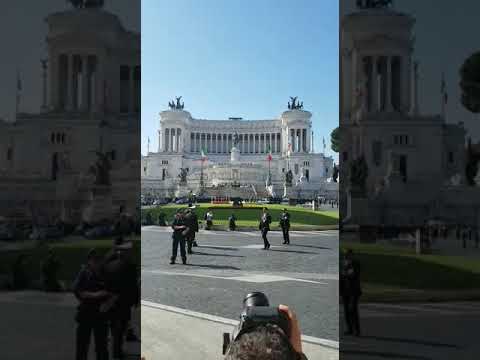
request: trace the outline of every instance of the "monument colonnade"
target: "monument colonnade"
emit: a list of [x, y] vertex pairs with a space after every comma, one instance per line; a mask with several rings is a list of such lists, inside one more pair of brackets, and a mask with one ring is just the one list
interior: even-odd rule
[[[166, 127], [163, 129], [159, 130], [159, 152], [180, 152], [199, 153], [203, 150], [210, 154], [228, 154], [233, 146], [233, 141], [234, 133], [221, 131], [192, 131], [188, 134], [184, 129], [177, 127]], [[286, 151], [285, 145], [289, 146], [292, 153], [303, 153], [311, 151], [311, 136], [308, 129], [304, 128], [286, 130], [289, 132], [288, 143], [284, 145], [282, 131], [264, 131], [258, 132], [252, 129], [251, 131], [239, 131], [237, 148], [244, 154], [266, 154], [270, 152], [273, 154], [279, 154]]]
[[132, 64], [120, 64], [118, 87], [110, 79], [102, 56], [98, 54], [90, 54], [79, 51], [65, 52], [50, 51], [49, 58], [49, 65], [50, 87], [51, 91], [50, 98], [51, 107], [55, 109], [61, 109], [69, 111], [100, 111], [105, 110], [107, 104], [111, 104], [110, 96], [115, 98], [117, 94], [108, 93], [110, 89], [118, 88], [120, 97], [119, 112], [128, 113], [134, 113], [139, 111], [140, 71], [140, 66]]

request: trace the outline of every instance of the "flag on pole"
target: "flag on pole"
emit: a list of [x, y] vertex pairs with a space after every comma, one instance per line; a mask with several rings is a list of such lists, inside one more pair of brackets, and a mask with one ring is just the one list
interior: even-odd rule
[[19, 71], [18, 70], [17, 68], [17, 91], [19, 94], [22, 90], [22, 84]]
[[203, 148], [205, 147], [201, 148], [201, 157], [202, 161], [206, 161], [207, 159], [207, 152], [205, 148]]
[[441, 94], [443, 95], [443, 99], [442, 100], [444, 104], [447, 104], [448, 100], [448, 95], [446, 89], [446, 85], [444, 73], [442, 72], [441, 89]]
[[267, 146], [267, 151], [268, 155], [267, 156], [267, 160], [270, 161], [272, 160], [272, 154], [270, 145]]
[[323, 137], [322, 141], [323, 139], [323, 144], [324, 152], [326, 147], [325, 137]]
[[20, 102], [21, 95], [22, 89], [22, 84], [19, 70], [17, 68], [16, 75], [16, 102], [15, 115], [15, 119], [16, 119], [19, 112]]
[[150, 139], [148, 136], [147, 143], [147, 155], [149, 152], [150, 143]]

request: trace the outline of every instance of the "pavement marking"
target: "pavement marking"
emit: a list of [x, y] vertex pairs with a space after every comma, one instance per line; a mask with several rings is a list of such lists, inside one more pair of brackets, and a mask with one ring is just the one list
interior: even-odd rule
[[[289, 233], [299, 237], [306, 237], [314, 235], [325, 236], [338, 236], [338, 230], [314, 230], [310, 231], [304, 230], [294, 230]], [[237, 231], [231, 232], [227, 231], [205, 230], [201, 229], [198, 234], [213, 235], [220, 235], [225, 236], [225, 234], [233, 234], [244, 235], [254, 237], [260, 237], [260, 231]], [[172, 230], [169, 226], [165, 227], [162, 227], [154, 225], [148, 226], [142, 226], [142, 231], [156, 232], [160, 232], [165, 233], [172, 232]], [[282, 232], [277, 230], [269, 231], [269, 235], [274, 236], [282, 236]]]
[[[161, 304], [145, 300], [141, 300], [141, 305], [148, 307], [165, 311], [173, 312], [179, 314], [192, 317], [199, 319], [210, 321], [226, 325], [233, 326], [231, 327], [237, 326], [239, 321], [222, 317], [180, 308]], [[304, 342], [312, 344], [331, 348], [339, 350], [339, 342], [327, 339], [320, 338], [304, 335], [302, 333], [302, 342]]]
[[[368, 318], [399, 317], [415, 317], [429, 314], [451, 316], [451, 315], [460, 316], [464, 315], [467, 316], [480, 314], [480, 304], [448, 303], [431, 303], [401, 304], [366, 303], [360, 306], [361, 317]], [[340, 315], [343, 316], [343, 306], [340, 309]]]
[[175, 276], [184, 276], [216, 279], [229, 280], [252, 283], [267, 283], [283, 281], [291, 281], [308, 283], [322, 285], [328, 285], [328, 283], [311, 280], [301, 279], [283, 276], [266, 274], [248, 274], [237, 276], [224, 276], [212, 275], [193, 273], [177, 272], [157, 270], [149, 270], [151, 271], [144, 270], [144, 272], [155, 274]]

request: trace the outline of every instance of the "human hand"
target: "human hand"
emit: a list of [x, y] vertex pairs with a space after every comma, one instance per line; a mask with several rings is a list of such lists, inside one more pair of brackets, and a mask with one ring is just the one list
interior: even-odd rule
[[279, 305], [279, 310], [285, 314], [289, 320], [291, 333], [290, 334], [290, 342], [295, 351], [302, 353], [301, 333], [298, 321], [296, 315], [288, 306], [284, 305]]

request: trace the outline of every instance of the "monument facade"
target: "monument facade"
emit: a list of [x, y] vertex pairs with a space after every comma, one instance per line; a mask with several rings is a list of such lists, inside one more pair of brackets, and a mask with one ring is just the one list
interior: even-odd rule
[[[48, 58], [39, 60], [39, 66], [43, 79], [43, 103], [38, 113], [18, 113], [14, 122], [0, 121], [0, 214], [18, 211], [34, 216], [35, 212], [46, 212], [48, 217], [59, 217], [68, 222], [80, 222], [88, 208], [92, 222], [96, 216], [109, 218], [121, 205], [133, 213], [139, 197], [140, 107], [140, 35], [125, 29], [117, 16], [104, 10], [102, 1], [76, 1], [70, 10], [50, 14], [46, 19], [48, 30], [46, 38]], [[108, 204], [99, 204], [98, 193], [104, 199], [108, 199]], [[90, 209], [102, 208], [101, 214]]]
[[[313, 152], [312, 116], [310, 112], [303, 110], [303, 104], [298, 102], [297, 98], [291, 98], [287, 109], [278, 119], [260, 120], [246, 120], [239, 118], [231, 118], [227, 120], [208, 120], [195, 118], [185, 109], [180, 97], [169, 103], [169, 109], [160, 113], [158, 137], [158, 151], [149, 153], [142, 157], [142, 193], [154, 193], [159, 196], [174, 197], [186, 192], [203, 193], [213, 196], [263, 197], [284, 195], [285, 180], [291, 173], [293, 178], [288, 190], [290, 197], [310, 198], [328, 192], [332, 196], [336, 196], [335, 184], [326, 181], [333, 176], [333, 159], [322, 154]], [[178, 179], [182, 171], [186, 171], [183, 182]]]
[[419, 107], [419, 83], [421, 65], [413, 59], [415, 41], [413, 34], [415, 19], [410, 15], [397, 11], [390, 2], [377, 2], [373, 4], [360, 1], [355, 11], [343, 17], [341, 24], [341, 77], [340, 90], [341, 94], [340, 135], [341, 139], [340, 162], [340, 212], [345, 223], [371, 225], [418, 225], [435, 218], [450, 223], [462, 223], [477, 224], [479, 211], [478, 190], [466, 186], [465, 177], [466, 153], [466, 130], [459, 118], [455, 123], [446, 121], [445, 110], [446, 88], [440, 73], [441, 91], [438, 95], [441, 114], [423, 114]]

